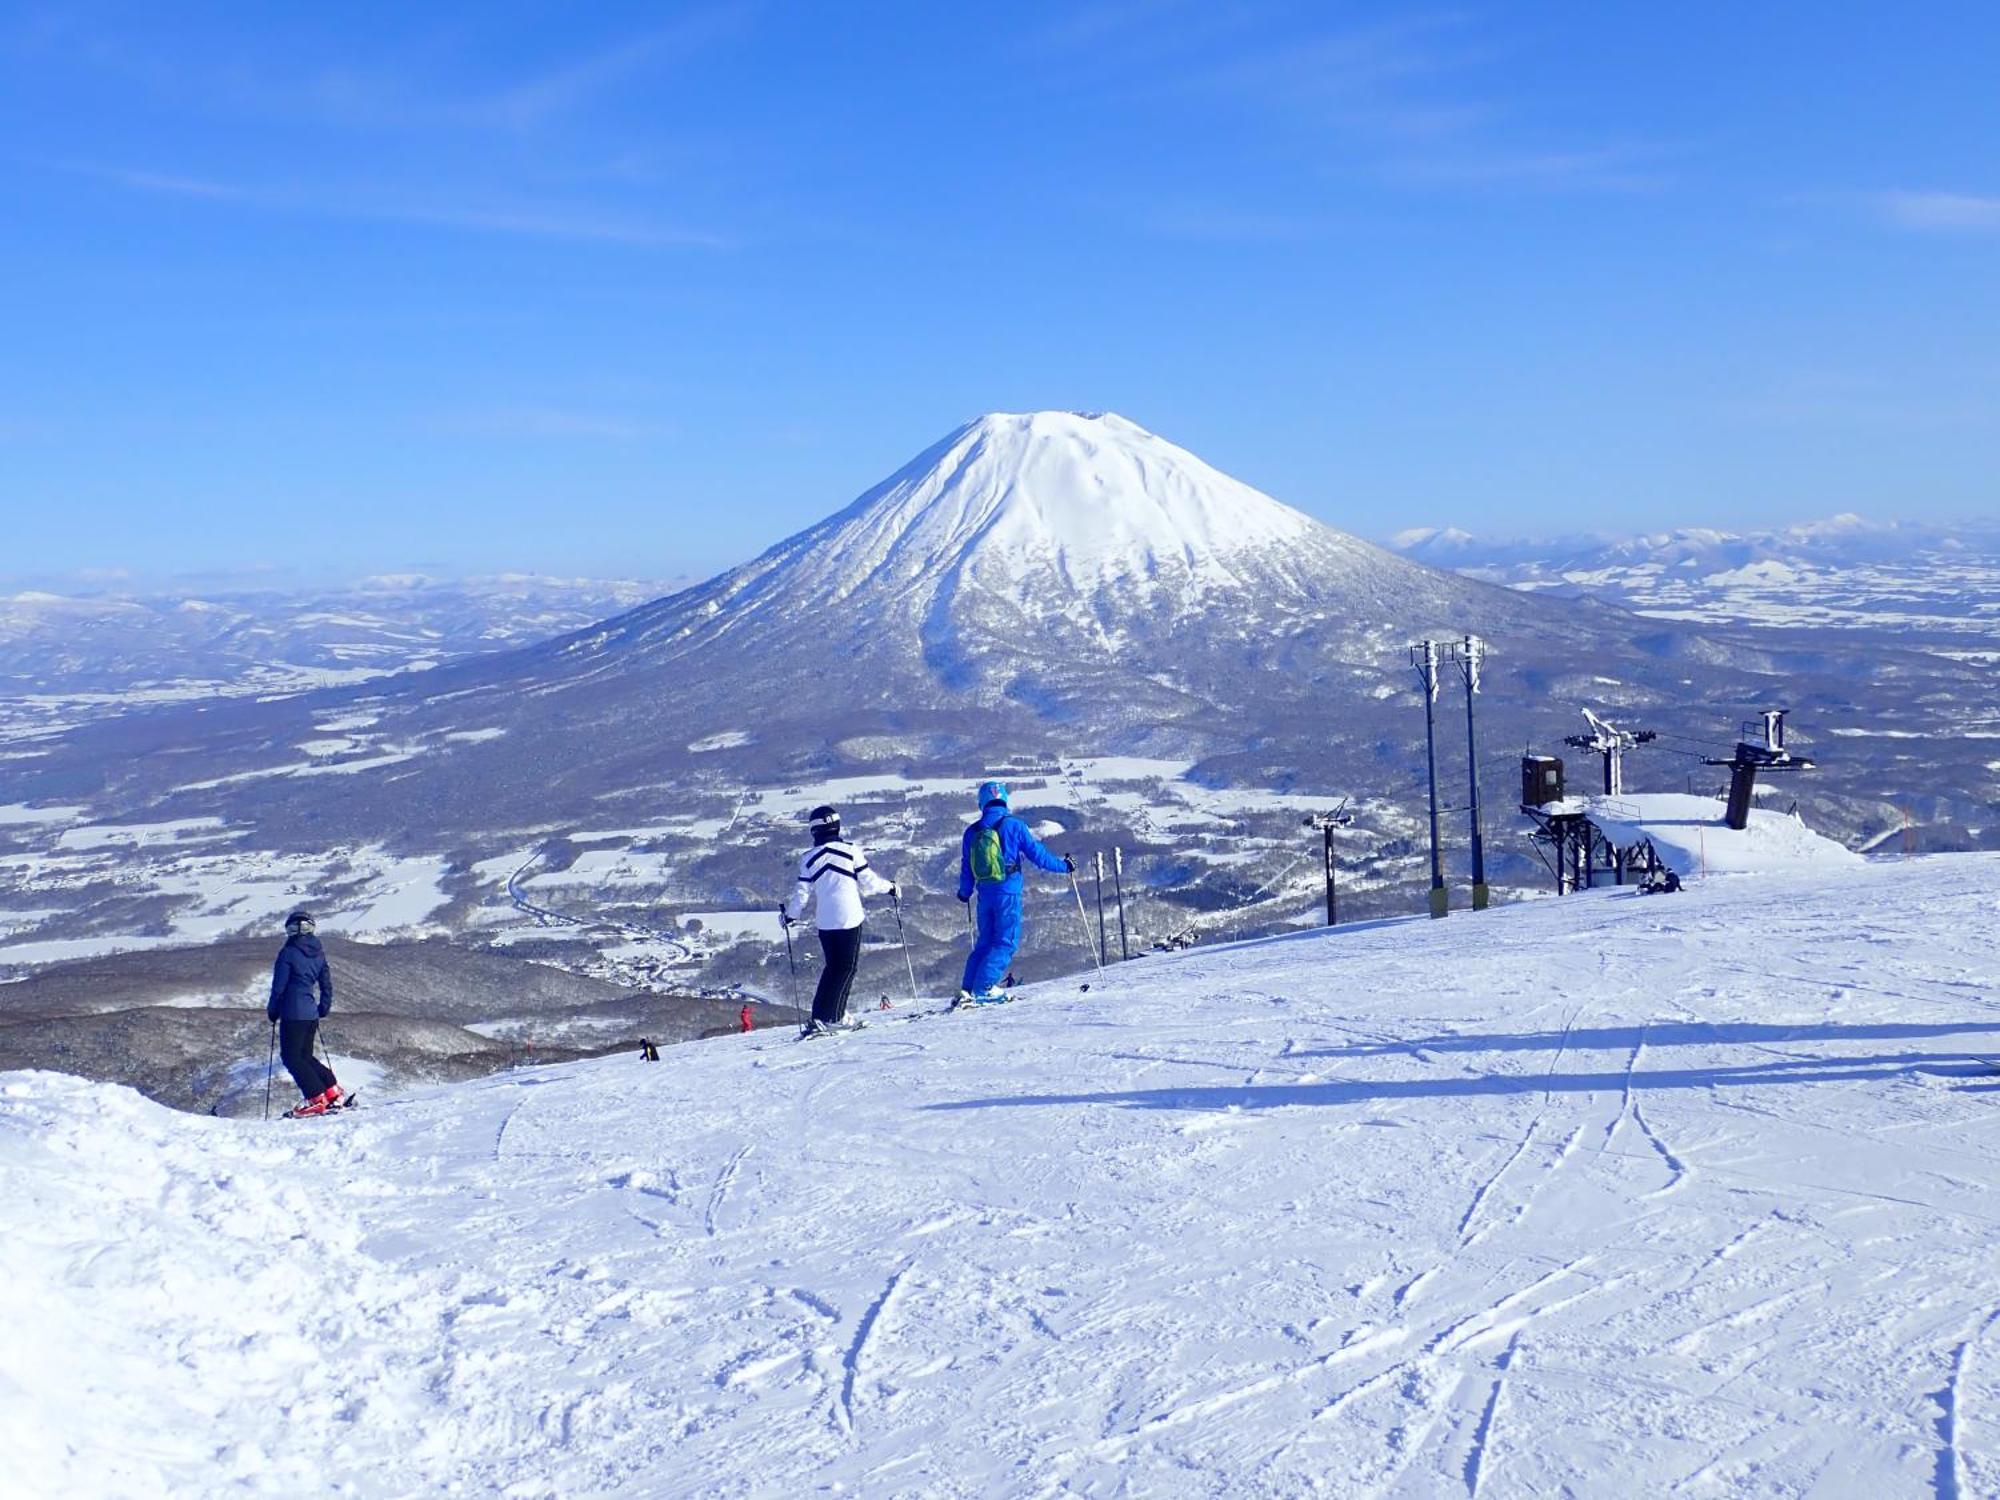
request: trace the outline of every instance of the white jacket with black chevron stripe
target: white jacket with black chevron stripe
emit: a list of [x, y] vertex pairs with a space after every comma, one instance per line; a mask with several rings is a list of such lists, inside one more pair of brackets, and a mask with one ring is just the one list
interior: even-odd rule
[[865, 915], [862, 897], [889, 894], [895, 887], [870, 868], [861, 849], [849, 840], [836, 839], [817, 845], [800, 859], [796, 887], [783, 906], [790, 920], [800, 920], [810, 899], [816, 901], [816, 926], [822, 930], [847, 930], [862, 925]]

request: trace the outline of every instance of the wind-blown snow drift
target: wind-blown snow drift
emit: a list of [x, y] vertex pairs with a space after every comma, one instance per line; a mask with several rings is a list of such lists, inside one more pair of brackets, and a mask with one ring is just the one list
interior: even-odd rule
[[1703, 882], [1678, 897], [1612, 892], [1134, 962], [1091, 986], [1054, 981], [1004, 1010], [877, 1026], [832, 1044], [757, 1035], [678, 1053], [663, 1067], [621, 1057], [458, 1086], [317, 1123], [242, 1124], [170, 1115], [122, 1091], [38, 1073], [0, 1076], [0, 1489], [10, 1494], [437, 1493], [730, 1495], [1327, 1494], [1990, 1493], [2000, 1481], [2000, 1338], [1990, 1271], [2000, 1240], [2000, 1080], [1973, 1059], [2000, 1049], [1985, 936], [2000, 859], [1962, 856]]

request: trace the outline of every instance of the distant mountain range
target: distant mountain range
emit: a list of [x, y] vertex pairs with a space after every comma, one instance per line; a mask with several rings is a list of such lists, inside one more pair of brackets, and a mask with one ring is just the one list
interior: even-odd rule
[[1502, 538], [1476, 535], [1454, 527], [1414, 527], [1396, 533], [1388, 543], [1394, 550], [1434, 565], [1467, 570], [1535, 565], [1548, 570], [1653, 564], [1663, 567], [1728, 568], [1773, 560], [1819, 566], [1859, 566], [1900, 560], [1926, 552], [1980, 550], [2000, 547], [2000, 521], [1972, 522], [1954, 526], [1907, 522], [1875, 522], [1849, 512], [1824, 519], [1777, 528], [1741, 532], [1695, 527], [1627, 535], [1577, 534], [1547, 538]]
[[352, 684], [397, 671], [425, 670], [466, 655], [544, 639], [656, 596], [673, 585], [659, 581], [572, 579], [520, 574], [451, 579], [396, 573], [333, 586], [184, 593], [27, 590], [0, 596], [0, 731], [45, 728], [149, 704]]
[[1598, 597], [1653, 615], [1718, 623], [1749, 623], [1770, 626], [1876, 626], [1909, 634], [1990, 635], [2000, 620], [2000, 520], [1958, 524], [1880, 523], [1846, 513], [1817, 522], [1743, 533], [1693, 527], [1624, 537], [1579, 536], [1551, 539], [1501, 539], [1476, 536], [1455, 528], [1414, 527], [1391, 538], [1392, 547], [1413, 559], [1519, 589]]

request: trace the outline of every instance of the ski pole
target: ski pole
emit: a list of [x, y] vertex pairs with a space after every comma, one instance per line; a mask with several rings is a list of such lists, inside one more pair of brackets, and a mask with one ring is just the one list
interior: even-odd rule
[[802, 1015], [803, 1011], [799, 997], [796, 963], [791, 935], [791, 925], [788, 921], [781, 924], [785, 939], [790, 977], [790, 991], [793, 999], [795, 1015]]
[[268, 1121], [269, 1115], [278, 1031], [277, 1021], [272, 1021], [270, 1025], [269, 1038], [269, 1051], [267, 1057], [267, 1073], [266, 1090], [264, 1098], [264, 1119]]
[[1103, 888], [1104, 860], [1102, 851], [1094, 853], [1095, 885], [1097, 912], [1097, 934], [1100, 969], [1108, 962], [1108, 947]]
[[1120, 931], [1121, 961], [1130, 960], [1124, 903], [1122, 891], [1122, 849], [1114, 848], [1112, 865], [1117, 909]]
[[891, 900], [898, 930], [899, 942], [902, 946], [910, 981], [912, 1003], [917, 1003], [918, 997], [913, 965], [905, 934], [900, 909], [900, 896], [899, 891]]
[[1091, 956], [1096, 967], [1101, 970], [1104, 965], [1096, 950], [1096, 946], [1092, 938], [1089, 921], [1075, 870], [1071, 868], [1069, 872], [1082, 926], [1085, 934], [1085, 945]]

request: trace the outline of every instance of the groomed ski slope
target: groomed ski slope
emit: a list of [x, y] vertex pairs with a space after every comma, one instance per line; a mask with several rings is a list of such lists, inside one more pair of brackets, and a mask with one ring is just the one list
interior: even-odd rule
[[[120, 1090], [38, 1073], [0, 1077], [0, 1491], [12, 1495], [1338, 1495], [1976, 1495], [2000, 1489], [2000, 1078], [1972, 1060], [2000, 1048], [1993, 948], [2000, 858], [1953, 856], [1768, 878], [1720, 877], [1668, 898], [1613, 892], [1139, 961], [1082, 991], [1053, 981], [1013, 1005], [803, 1045], [769, 1034], [499, 1077], [315, 1122], [265, 1125], [176, 1116]], [[1075, 920], [1044, 890], [1030, 919]]]

